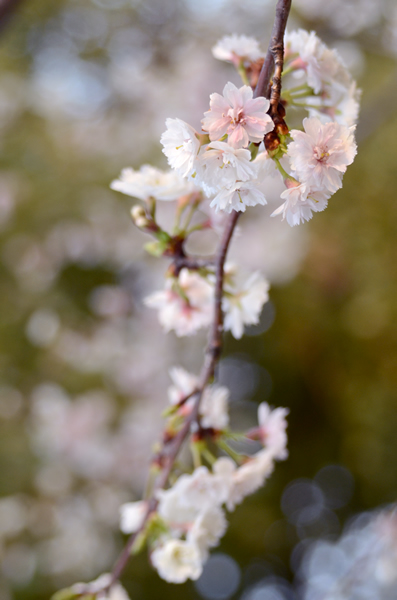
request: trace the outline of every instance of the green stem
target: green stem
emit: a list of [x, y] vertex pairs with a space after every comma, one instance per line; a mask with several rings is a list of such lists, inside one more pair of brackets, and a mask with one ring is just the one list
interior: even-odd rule
[[285, 180], [291, 178], [291, 177], [284, 169], [281, 164], [279, 159], [277, 158], [273, 158], [273, 159], [276, 164], [277, 168]]
[[237, 70], [244, 84], [249, 86], [250, 84], [247, 74], [246, 70], [242, 61], [238, 64]]
[[212, 466], [215, 462], [217, 460], [216, 458], [211, 451], [207, 448], [203, 448], [201, 452], [202, 455], [208, 463]]
[[217, 441], [217, 445], [226, 453], [238, 464], [240, 464], [241, 460], [241, 455], [233, 450], [226, 442], [221, 439]]
[[192, 455], [194, 467], [195, 469], [200, 467], [202, 465], [201, 460], [200, 450], [198, 445], [194, 442], [190, 444], [190, 447]]

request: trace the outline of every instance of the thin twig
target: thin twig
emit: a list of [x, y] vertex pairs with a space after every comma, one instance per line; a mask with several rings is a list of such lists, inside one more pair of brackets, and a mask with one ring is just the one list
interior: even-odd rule
[[[224, 267], [229, 246], [239, 217], [241, 213], [234, 210], [228, 218], [215, 261], [215, 273], [216, 277], [214, 297], [214, 316], [209, 337], [209, 341], [199, 379], [198, 388], [191, 397], [195, 397], [193, 408], [175, 437], [163, 444], [160, 454], [162, 465], [162, 470], [155, 483], [154, 489], [148, 501], [147, 511], [139, 531], [131, 535], [113, 568], [110, 581], [106, 588], [108, 591], [119, 578], [127, 564], [134, 544], [137, 538], [144, 530], [150, 517], [158, 506], [157, 491], [164, 488], [167, 484], [175, 460], [188, 436], [192, 431], [198, 419], [200, 403], [204, 390], [213, 377], [214, 373], [222, 348], [223, 318], [222, 304], [224, 277]], [[274, 64], [276, 65], [276, 72], [273, 79], [272, 98], [277, 107], [282, 82], [277, 79], [281, 76], [283, 61], [283, 39], [287, 20], [292, 0], [278, 0], [275, 20], [268, 52], [254, 93], [255, 97], [268, 95], [269, 86]]]

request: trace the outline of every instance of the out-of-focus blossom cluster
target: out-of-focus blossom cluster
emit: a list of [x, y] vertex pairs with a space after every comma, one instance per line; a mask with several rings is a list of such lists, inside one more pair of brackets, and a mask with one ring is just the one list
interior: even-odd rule
[[397, 594], [397, 519], [396, 508], [392, 506], [376, 513], [364, 513], [353, 519], [339, 539], [335, 541], [322, 540], [311, 544], [303, 556], [298, 574], [304, 600], [319, 598], [326, 600], [347, 600], [353, 598], [364, 600], [375, 598], [382, 600], [392, 600]]
[[[263, 447], [251, 456], [236, 453], [229, 445], [227, 388], [211, 386], [205, 392], [199, 418], [201, 433], [193, 443], [195, 462], [201, 462], [200, 456], [211, 466], [197, 465], [192, 474], [181, 474], [169, 489], [157, 491], [158, 506], [156, 512], [152, 514], [146, 529], [154, 529], [154, 521], [157, 532], [153, 540], [153, 531], [150, 540], [151, 562], [163, 579], [173, 583], [182, 583], [188, 579], [198, 580], [208, 556], [209, 549], [217, 545], [228, 527], [223, 505], [230, 512], [246, 497], [261, 487], [272, 471], [275, 461], [287, 458], [286, 441], [286, 409], [276, 409], [272, 411], [266, 403], [260, 404], [258, 414], [259, 425], [245, 434], [247, 439], [258, 440]], [[189, 404], [189, 399], [197, 384], [196, 378], [178, 367], [171, 372], [174, 385], [169, 390], [173, 413], [168, 428], [174, 428], [181, 416], [186, 416], [192, 408]], [[125, 504], [121, 508], [121, 529], [126, 533], [134, 533], [142, 529], [148, 508], [145, 501]], [[205, 442], [209, 438], [230, 456], [215, 457]]]

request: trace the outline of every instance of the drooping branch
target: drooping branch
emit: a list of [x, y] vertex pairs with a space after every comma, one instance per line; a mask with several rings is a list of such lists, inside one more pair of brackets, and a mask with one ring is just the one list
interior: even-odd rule
[[[163, 442], [163, 446], [156, 458], [161, 469], [150, 497], [147, 501], [147, 510], [140, 530], [130, 536], [112, 571], [110, 581], [107, 586], [107, 591], [117, 581], [128, 563], [134, 544], [138, 537], [144, 530], [152, 514], [156, 511], [158, 504], [156, 495], [157, 491], [166, 487], [174, 462], [187, 438], [192, 432], [198, 418], [201, 399], [205, 389], [212, 379], [222, 350], [223, 318], [222, 303], [224, 279], [224, 269], [227, 253], [240, 213], [234, 210], [228, 218], [215, 260], [215, 272], [214, 315], [209, 337], [209, 341], [199, 379], [198, 387], [191, 396], [194, 400], [193, 408], [186, 418], [181, 428], [174, 437]], [[283, 39], [292, 0], [277, 0], [276, 15], [269, 47], [263, 67], [254, 93], [255, 97], [262, 96], [269, 97], [269, 86], [275, 64], [275, 70], [271, 94], [271, 102], [277, 111], [281, 87], [281, 75], [283, 67]], [[181, 259], [188, 260], [186, 256]]]

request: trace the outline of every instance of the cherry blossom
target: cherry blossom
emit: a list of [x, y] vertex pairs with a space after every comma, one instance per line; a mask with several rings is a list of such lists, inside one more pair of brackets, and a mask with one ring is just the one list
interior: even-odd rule
[[166, 332], [174, 330], [177, 336], [193, 335], [200, 328], [209, 326], [212, 318], [213, 307], [212, 309], [213, 286], [197, 273], [184, 268], [180, 273], [178, 279], [172, 278], [167, 278], [165, 289], [154, 293], [144, 299], [144, 303], [149, 307], [158, 309], [159, 320]]
[[134, 533], [139, 530], [143, 523], [144, 519], [147, 509], [147, 503], [144, 501], [137, 501], [124, 504], [120, 507], [120, 528], [123, 533]]
[[[205, 387], [201, 401], [199, 411], [202, 427], [218, 430], [224, 430], [228, 425], [229, 420], [228, 411], [228, 405], [229, 391], [226, 387], [215, 384]], [[173, 367], [170, 371], [170, 376], [174, 384], [168, 388], [168, 396], [171, 404], [175, 405], [188, 396], [198, 387], [199, 382], [198, 378], [179, 367]], [[179, 409], [181, 414], [189, 414], [194, 404], [194, 398], [189, 398]]]
[[210, 206], [215, 208], [216, 211], [223, 210], [230, 214], [233, 210], [237, 211], [244, 212], [248, 206], [254, 206], [258, 204], [263, 205], [268, 204], [263, 193], [258, 187], [258, 181], [246, 181], [244, 182], [237, 182], [229, 188], [222, 188], [212, 201]]
[[308, 85], [313, 88], [315, 93], [319, 93], [323, 88], [325, 82], [329, 83], [337, 75], [341, 65], [341, 61], [336, 51], [328, 48], [317, 36], [314, 31], [310, 32], [300, 29], [296, 31], [287, 32], [285, 37], [286, 57], [290, 54], [294, 55], [298, 55], [290, 65], [298, 69], [297, 75], [299, 75], [301, 70], [306, 71], [307, 81]]
[[188, 532], [187, 537], [187, 541], [197, 546], [201, 553], [203, 560], [207, 558], [209, 548], [216, 546], [225, 533], [227, 528], [227, 522], [224, 511], [218, 506], [213, 506], [213, 507], [205, 510], [199, 513]]
[[282, 214], [290, 226], [294, 226], [304, 222], [310, 220], [313, 212], [319, 212], [323, 210], [327, 207], [327, 201], [331, 194], [326, 194], [322, 191], [312, 191], [309, 185], [305, 183], [302, 184], [297, 181], [287, 180], [288, 188], [281, 194], [281, 198], [286, 201], [270, 215], [273, 217]]
[[130, 599], [125, 589], [118, 582], [112, 585], [111, 589], [108, 591], [104, 591], [111, 581], [111, 575], [107, 573], [103, 574], [95, 580], [89, 583], [75, 583], [70, 589], [73, 595], [69, 594], [69, 597], [91, 596], [97, 598], [97, 600], [130, 600]]
[[282, 460], [288, 457], [288, 452], [286, 448], [287, 440], [286, 430], [287, 424], [285, 417], [286, 417], [289, 411], [285, 408], [278, 408], [271, 410], [268, 404], [264, 402], [258, 406], [258, 418], [261, 442], [275, 459]]
[[112, 182], [110, 186], [113, 190], [144, 200], [153, 197], [159, 200], [174, 200], [179, 197], [193, 192], [196, 189], [193, 183], [182, 177], [174, 170], [163, 171], [149, 165], [143, 165], [138, 172], [130, 168], [126, 168], [121, 171], [120, 177]]
[[274, 463], [272, 454], [266, 449], [258, 452], [234, 472], [232, 478], [232, 483], [226, 505], [229, 511], [234, 510], [235, 506], [241, 503], [246, 496], [250, 495], [263, 486], [266, 479], [273, 471]]
[[171, 523], [181, 523], [193, 521], [198, 514], [203, 510], [209, 509], [215, 506], [221, 506], [227, 499], [229, 492], [230, 483], [227, 478], [215, 475], [208, 470], [205, 466], [197, 467], [191, 475], [185, 474], [179, 477], [173, 487], [167, 490], [161, 490], [158, 492], [159, 504], [159, 514], [167, 521]]
[[213, 56], [218, 59], [235, 63], [241, 60], [254, 61], [264, 57], [264, 53], [260, 49], [258, 41], [254, 38], [243, 35], [232, 34], [232, 35], [223, 37], [212, 49]]
[[197, 132], [188, 124], [178, 118], [174, 119], [168, 118], [166, 121], [167, 130], [162, 135], [160, 140], [163, 146], [163, 152], [166, 156], [171, 167], [175, 169], [182, 177], [186, 177], [192, 174], [195, 169], [195, 163], [200, 147], [200, 142], [197, 136]]
[[288, 153], [293, 171], [301, 182], [310, 185], [314, 190], [334, 192], [342, 186], [342, 176], [348, 166], [353, 162], [357, 148], [354, 139], [354, 128], [349, 128], [334, 122], [322, 124], [317, 117], [303, 119], [304, 132], [297, 130], [291, 130], [292, 141], [288, 147]]
[[267, 114], [270, 104], [268, 100], [262, 97], [253, 99], [253, 92], [251, 88], [245, 85], [239, 89], [231, 81], [225, 85], [222, 96], [216, 93], [210, 95], [210, 110], [205, 113], [205, 117], [202, 121], [203, 130], [208, 131], [211, 141], [218, 140], [227, 134], [229, 144], [236, 148], [246, 147], [250, 142], [260, 143], [263, 139], [265, 134], [272, 130], [274, 126], [272, 119]]
[[251, 161], [251, 153], [246, 149], [236, 148], [224, 142], [212, 142], [202, 154], [197, 167], [198, 183], [202, 181], [205, 185], [207, 190], [214, 192], [218, 191], [222, 188], [232, 186], [238, 181], [247, 181], [256, 178], [257, 169], [257, 165]]
[[201, 575], [202, 569], [202, 559], [200, 551], [197, 545], [180, 539], [169, 539], [153, 551], [151, 555], [151, 560], [153, 565], [163, 579], [171, 583], [182, 583], [189, 579], [196, 580]]
[[253, 325], [258, 323], [263, 304], [268, 301], [268, 297], [269, 284], [259, 272], [252, 273], [245, 281], [236, 281], [236, 271], [234, 266], [230, 265], [226, 265], [226, 270], [227, 276], [224, 288], [225, 292], [222, 303], [223, 310], [225, 311], [224, 326], [226, 331], [230, 331], [236, 339], [240, 339], [243, 334], [245, 325]]

